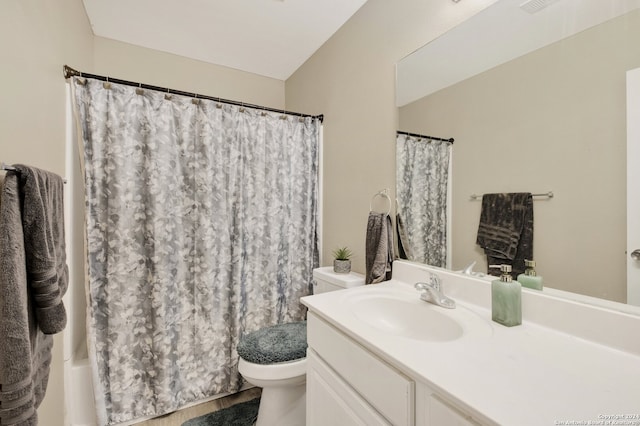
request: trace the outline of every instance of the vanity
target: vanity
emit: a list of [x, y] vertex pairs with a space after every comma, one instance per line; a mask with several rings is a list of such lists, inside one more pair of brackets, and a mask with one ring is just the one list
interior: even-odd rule
[[[640, 317], [523, 288], [523, 325], [509, 328], [491, 321], [490, 280], [406, 261], [395, 261], [393, 268], [393, 279], [384, 283], [302, 298], [308, 309], [307, 425], [420, 425], [431, 426], [504, 425], [617, 424], [640, 425]], [[456, 302], [456, 309], [446, 309], [421, 300], [414, 283], [428, 281], [434, 273], [441, 279], [444, 293]]]

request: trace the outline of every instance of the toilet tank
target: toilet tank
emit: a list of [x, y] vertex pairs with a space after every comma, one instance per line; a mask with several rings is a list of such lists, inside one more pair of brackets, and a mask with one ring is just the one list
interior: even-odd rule
[[317, 294], [364, 285], [364, 275], [354, 272], [350, 272], [346, 274], [342, 273], [335, 273], [332, 266], [315, 268], [313, 272], [314, 283], [313, 294]]

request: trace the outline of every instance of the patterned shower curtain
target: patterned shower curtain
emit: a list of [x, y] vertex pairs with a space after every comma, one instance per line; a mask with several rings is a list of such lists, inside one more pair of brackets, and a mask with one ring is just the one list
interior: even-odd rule
[[76, 77], [72, 81], [77, 121], [81, 132], [86, 205], [88, 325], [88, 341], [100, 424], [112, 424], [173, 411], [182, 405], [224, 392], [235, 392], [241, 385], [235, 350], [240, 334], [269, 325], [303, 319], [305, 311], [298, 298], [309, 294], [313, 268], [318, 266], [317, 234], [317, 207], [319, 128], [318, 118], [291, 116], [111, 83]]
[[445, 268], [447, 259], [447, 237], [446, 233], [447, 223], [447, 193], [449, 164], [452, 143], [413, 137], [397, 133], [396, 146], [396, 175], [397, 209], [400, 239], [399, 243], [404, 246], [409, 260]]

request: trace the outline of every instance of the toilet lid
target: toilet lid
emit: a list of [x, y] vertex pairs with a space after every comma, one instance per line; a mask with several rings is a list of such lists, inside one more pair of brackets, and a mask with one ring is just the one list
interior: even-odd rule
[[306, 357], [307, 342], [306, 335], [306, 321], [299, 322], [280, 324], [268, 327], [243, 335], [240, 340], [237, 349], [238, 354], [247, 361], [258, 364], [270, 364], [291, 361]]

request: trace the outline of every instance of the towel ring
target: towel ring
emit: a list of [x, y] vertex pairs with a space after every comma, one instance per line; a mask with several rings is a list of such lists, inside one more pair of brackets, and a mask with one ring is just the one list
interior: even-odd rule
[[388, 194], [388, 189], [383, 189], [385, 190], [380, 191], [373, 196], [370, 202], [370, 212], [374, 211], [373, 210], [373, 201], [374, 201], [376, 197], [380, 196], [381, 197], [386, 198], [386, 199], [388, 203], [388, 208], [387, 215], [389, 215], [391, 211], [391, 204], [392, 206], [391, 200]]

